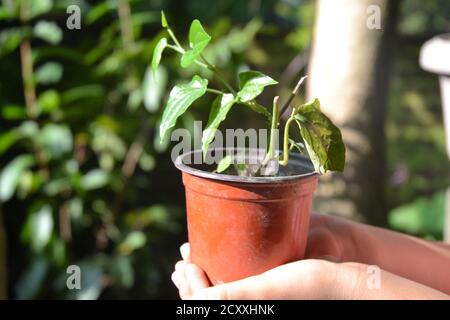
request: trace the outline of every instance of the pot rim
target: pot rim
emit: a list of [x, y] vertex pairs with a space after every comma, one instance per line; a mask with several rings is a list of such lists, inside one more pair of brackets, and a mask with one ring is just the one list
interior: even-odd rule
[[[196, 153], [202, 153], [202, 149], [197, 149], [182, 154], [177, 157], [174, 162], [176, 168], [185, 173], [204, 178], [220, 181], [244, 183], [259, 183], [261, 184], [285, 182], [308, 178], [319, 175], [314, 169], [312, 164], [307, 156], [296, 153], [289, 153], [289, 163], [292, 162], [311, 171], [309, 172], [300, 174], [283, 176], [273, 176], [251, 177], [231, 175], [211, 172], [197, 169], [183, 163], [183, 159]], [[225, 148], [218, 148], [215, 150], [230, 150]], [[231, 150], [238, 150], [236, 148], [232, 148]], [[251, 150], [257, 150], [256, 148]]]

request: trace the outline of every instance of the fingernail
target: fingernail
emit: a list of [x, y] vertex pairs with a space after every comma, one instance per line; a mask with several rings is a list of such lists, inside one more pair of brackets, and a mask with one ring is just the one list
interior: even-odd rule
[[180, 248], [180, 252], [183, 259], [186, 260], [188, 256], [188, 247], [184, 245], [183, 244]]

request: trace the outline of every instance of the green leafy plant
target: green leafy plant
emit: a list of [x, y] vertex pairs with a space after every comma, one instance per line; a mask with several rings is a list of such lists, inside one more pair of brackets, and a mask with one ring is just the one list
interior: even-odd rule
[[[197, 19], [192, 22], [189, 32], [189, 48], [185, 49], [174, 34], [167, 21], [164, 12], [161, 12], [161, 23], [170, 38], [162, 37], [154, 49], [152, 63], [153, 72], [156, 73], [163, 51], [167, 48], [175, 51], [181, 55], [180, 64], [183, 69], [193, 64], [212, 71], [224, 86], [225, 90], [208, 87], [208, 80], [196, 74], [189, 83], [175, 85], [170, 93], [168, 101], [163, 114], [160, 126], [160, 137], [163, 142], [180, 116], [198, 99], [208, 93], [217, 95], [212, 105], [207, 125], [202, 135], [202, 151], [206, 154], [219, 126], [234, 105], [244, 105], [267, 117], [270, 123], [270, 139], [268, 148], [265, 156], [261, 163], [261, 168], [267, 165], [270, 160], [277, 159], [282, 166], [288, 165], [290, 151], [295, 148], [308, 153], [316, 171], [322, 173], [329, 171], [343, 171], [345, 160], [345, 150], [340, 131], [320, 109], [320, 103], [318, 98], [299, 106], [294, 106], [291, 113], [284, 126], [283, 151], [280, 157], [275, 148], [276, 133], [280, 125], [280, 116], [286, 111], [300, 87], [306, 77], [302, 77], [292, 92], [290, 97], [280, 109], [278, 105], [278, 96], [273, 99], [272, 114], [255, 100], [264, 90], [267, 86], [276, 85], [277, 81], [258, 71], [245, 71], [238, 74], [239, 86], [236, 90], [222, 75], [220, 71], [201, 54], [212, 39]], [[234, 162], [226, 155], [218, 165], [217, 172], [223, 172]], [[289, 135], [292, 124], [296, 125], [304, 143], [291, 139]]]

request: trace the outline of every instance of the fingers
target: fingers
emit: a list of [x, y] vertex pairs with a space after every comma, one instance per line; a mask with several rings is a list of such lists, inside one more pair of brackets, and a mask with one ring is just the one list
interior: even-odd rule
[[190, 247], [189, 243], [184, 243], [184, 244], [180, 246], [180, 252], [183, 259], [184, 260], [189, 263], [190, 263], [191, 258], [190, 257]]
[[184, 243], [180, 248], [180, 252], [182, 256], [183, 260], [178, 261], [175, 265], [175, 270], [172, 274], [171, 278], [176, 287], [178, 288], [180, 297], [182, 299], [191, 299], [193, 293], [199, 290], [207, 288], [210, 284], [206, 275], [201, 268], [194, 264], [190, 263], [190, 247], [188, 243]]
[[202, 269], [200, 269], [197, 265], [193, 264], [189, 264], [187, 265], [186, 266], [185, 273], [186, 279], [190, 287], [191, 292], [193, 293], [199, 290], [209, 287], [209, 282], [205, 274]]

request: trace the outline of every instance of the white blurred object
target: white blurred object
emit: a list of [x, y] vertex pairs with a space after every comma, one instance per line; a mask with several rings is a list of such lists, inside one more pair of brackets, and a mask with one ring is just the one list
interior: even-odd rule
[[[443, 113], [446, 136], [447, 152], [450, 160], [450, 33], [436, 36], [425, 42], [421, 49], [419, 61], [422, 68], [427, 71], [437, 74], [439, 78], [441, 93]], [[450, 186], [447, 190], [446, 203], [446, 214], [444, 230], [444, 239], [446, 242], [450, 242]]]

